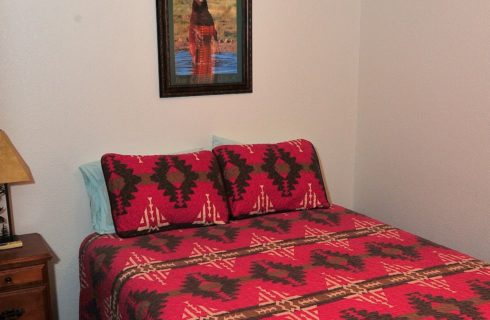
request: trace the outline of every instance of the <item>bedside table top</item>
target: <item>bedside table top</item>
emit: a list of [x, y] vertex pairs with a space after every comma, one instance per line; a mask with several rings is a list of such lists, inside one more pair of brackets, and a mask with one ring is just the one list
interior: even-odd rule
[[0, 251], [0, 269], [4, 268], [4, 267], [22, 263], [23, 264], [37, 262], [51, 259], [52, 255], [50, 250], [48, 246], [40, 234], [34, 233], [30, 234], [20, 235], [16, 236], [23, 242], [23, 247], [11, 249]]

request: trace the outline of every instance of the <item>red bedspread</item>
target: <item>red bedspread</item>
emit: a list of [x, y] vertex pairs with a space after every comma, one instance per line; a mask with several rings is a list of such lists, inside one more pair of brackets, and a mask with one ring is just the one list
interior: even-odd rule
[[80, 247], [80, 319], [344, 319], [348, 320], [369, 319], [449, 319], [490, 319], [490, 266], [461, 253], [451, 250], [338, 206], [327, 210], [322, 209], [267, 215], [231, 222], [231, 224], [171, 231], [125, 239], [112, 235], [89, 235]]

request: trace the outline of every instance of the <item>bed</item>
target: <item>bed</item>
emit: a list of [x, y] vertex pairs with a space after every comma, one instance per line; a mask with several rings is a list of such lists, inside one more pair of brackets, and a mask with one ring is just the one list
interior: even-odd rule
[[334, 205], [328, 209], [316, 209], [274, 214], [233, 221], [228, 224], [189, 229], [174, 230], [126, 239], [113, 235], [92, 234], [85, 239], [80, 248], [80, 319], [353, 319], [490, 319], [490, 266], [480, 261], [349, 210]]
[[[134, 229], [117, 230], [118, 234], [92, 234], [86, 237], [80, 247], [80, 319], [337, 319], [353, 320], [428, 319], [490, 319], [490, 265], [465, 255], [335, 204], [321, 205], [326, 199], [313, 193], [311, 181], [305, 184], [310, 206], [296, 200], [298, 204], [306, 205], [296, 210], [271, 210], [272, 203], [279, 204], [278, 198], [264, 196], [265, 187], [261, 179], [260, 192], [251, 214], [239, 214], [228, 221], [215, 220], [213, 224], [206, 223], [197, 227], [168, 228], [164, 223], [161, 230], [154, 226], [135, 235]], [[227, 164], [219, 162], [225, 182], [224, 187], [233, 190], [239, 190], [230, 184]], [[110, 180], [113, 175], [104, 172], [109, 186], [120, 186], [121, 173], [117, 175], [118, 183]], [[115, 191], [109, 187], [112, 207], [124, 202], [115, 196]], [[231, 213], [248, 212], [242, 207], [229, 207]], [[289, 143], [294, 148], [304, 152], [305, 144]], [[302, 165], [297, 168], [307, 168], [316, 176], [315, 166]], [[297, 184], [286, 191], [292, 194], [302, 188]], [[149, 176], [134, 169], [134, 176]], [[289, 187], [281, 180], [281, 193]], [[253, 188], [253, 176], [248, 182], [247, 188]], [[232, 167], [232, 173], [237, 181], [237, 169]], [[122, 217], [113, 213], [115, 223]], [[141, 220], [148, 224], [147, 214]], [[242, 145], [243, 149], [258, 151]], [[200, 154], [194, 158], [202, 159], [204, 155]], [[206, 195], [209, 204], [209, 191]], [[321, 182], [316, 188], [322, 188]]]

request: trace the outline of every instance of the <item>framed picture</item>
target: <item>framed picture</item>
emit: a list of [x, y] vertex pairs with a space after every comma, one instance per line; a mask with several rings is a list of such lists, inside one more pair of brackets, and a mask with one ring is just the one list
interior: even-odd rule
[[251, 0], [156, 0], [157, 10], [159, 65], [160, 97], [168, 97], [252, 92], [252, 7]]

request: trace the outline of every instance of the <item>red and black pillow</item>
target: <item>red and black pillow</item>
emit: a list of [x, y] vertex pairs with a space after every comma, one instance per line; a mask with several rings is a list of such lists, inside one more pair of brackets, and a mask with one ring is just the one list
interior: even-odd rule
[[164, 230], [197, 225], [222, 224], [228, 222], [229, 215], [219, 166], [211, 151], [201, 151], [193, 153], [174, 155], [158, 155], [138, 156], [114, 154], [106, 154], [101, 158], [102, 167], [108, 191], [112, 214], [117, 234], [122, 237], [126, 237], [157, 232]]
[[232, 216], [239, 217], [276, 212], [318, 208], [328, 208], [330, 205], [327, 198], [317, 155], [312, 144], [306, 140], [300, 139], [274, 144], [226, 145], [215, 147], [213, 151], [217, 158], [223, 174], [226, 193]]

